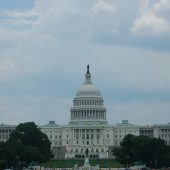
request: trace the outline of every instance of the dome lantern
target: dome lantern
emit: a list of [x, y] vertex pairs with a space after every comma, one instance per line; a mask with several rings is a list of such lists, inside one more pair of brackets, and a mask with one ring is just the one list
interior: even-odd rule
[[92, 84], [91, 79], [91, 75], [89, 69], [89, 63], [87, 66], [87, 71], [85, 77], [85, 83], [83, 84]]

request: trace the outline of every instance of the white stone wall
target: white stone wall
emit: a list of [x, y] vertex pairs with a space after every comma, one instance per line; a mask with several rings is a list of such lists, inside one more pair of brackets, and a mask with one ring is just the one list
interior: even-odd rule
[[15, 129], [16, 126], [8, 125], [0, 124], [0, 142], [5, 142], [9, 139], [10, 135]]
[[62, 128], [53, 128], [47, 127], [49, 128], [41, 127], [41, 131], [46, 134], [51, 143], [51, 147], [60, 146], [62, 146], [63, 136], [62, 132], [63, 134]]
[[137, 136], [141, 135], [140, 134], [140, 131], [139, 126], [136, 126], [128, 123], [128, 121], [123, 120], [122, 123], [115, 126], [114, 125], [113, 132], [113, 146], [120, 146], [120, 144], [126, 135], [131, 134]]

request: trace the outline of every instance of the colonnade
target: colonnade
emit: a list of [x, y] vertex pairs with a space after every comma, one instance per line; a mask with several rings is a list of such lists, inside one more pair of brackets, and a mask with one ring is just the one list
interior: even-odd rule
[[106, 111], [104, 110], [72, 110], [71, 113], [71, 120], [78, 119], [102, 119], [106, 120]]
[[103, 135], [104, 132], [100, 129], [73, 129], [73, 134], [75, 139], [101, 139]]

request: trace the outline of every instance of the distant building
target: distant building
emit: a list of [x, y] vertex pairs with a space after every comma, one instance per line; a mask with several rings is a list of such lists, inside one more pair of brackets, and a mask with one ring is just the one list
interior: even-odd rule
[[166, 124], [160, 124], [149, 126], [141, 126], [140, 129], [140, 135], [142, 135], [147, 136], [153, 138], [151, 137], [159, 138], [163, 140], [164, 140], [167, 145], [170, 145], [170, 123]]
[[6, 142], [8, 140], [11, 133], [12, 132], [15, 130], [16, 126], [12, 125], [0, 124], [0, 142]]
[[122, 123], [118, 124], [113, 126], [114, 142], [114, 146], [120, 146], [120, 144], [124, 138], [127, 134], [131, 134], [137, 136], [141, 135], [140, 134], [140, 126], [134, 125], [129, 123], [128, 120], [122, 120]]
[[112, 149], [119, 146], [123, 139], [127, 134], [131, 134], [137, 136], [142, 135], [150, 137], [160, 138], [165, 140], [166, 144], [170, 146], [170, 124], [163, 125], [145, 126], [134, 125], [129, 123], [128, 120], [123, 120], [121, 124], [113, 125], [108, 124], [106, 116], [106, 109], [104, 106], [104, 101], [99, 90], [94, 86], [91, 80], [91, 75], [89, 70], [89, 66], [87, 66], [87, 71], [85, 75], [85, 82], [81, 86], [77, 92], [73, 100], [73, 105], [70, 111], [70, 121], [68, 125], [61, 126], [56, 124], [55, 125], [55, 121], [51, 121], [46, 125], [41, 127], [42, 132], [44, 132], [48, 137], [52, 144], [52, 149], [54, 153], [56, 159], [80, 159], [84, 158], [88, 151], [88, 156], [92, 159], [98, 159], [113, 158]]

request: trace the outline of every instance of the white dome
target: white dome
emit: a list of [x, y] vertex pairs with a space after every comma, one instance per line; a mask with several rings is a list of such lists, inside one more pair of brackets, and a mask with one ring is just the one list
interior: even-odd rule
[[78, 97], [81, 96], [85, 96], [88, 97], [86, 96], [94, 97], [92, 96], [97, 97], [101, 97], [100, 91], [92, 84], [83, 84], [77, 92], [76, 96]]

